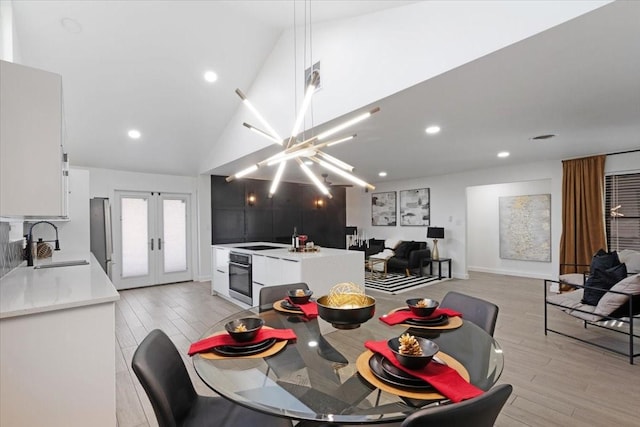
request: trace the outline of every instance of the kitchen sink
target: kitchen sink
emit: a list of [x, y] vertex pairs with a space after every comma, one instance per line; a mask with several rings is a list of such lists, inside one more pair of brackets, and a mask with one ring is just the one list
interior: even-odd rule
[[34, 269], [52, 268], [61, 267], [75, 266], [82, 265], [87, 265], [90, 263], [86, 260], [69, 260], [71, 261], [50, 262], [52, 263], [41, 264], [34, 267]]

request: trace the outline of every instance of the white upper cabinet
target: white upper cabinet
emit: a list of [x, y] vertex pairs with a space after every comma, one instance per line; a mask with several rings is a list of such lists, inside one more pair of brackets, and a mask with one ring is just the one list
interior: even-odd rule
[[0, 60], [0, 217], [67, 217], [66, 190], [66, 179], [63, 172], [62, 125], [62, 80], [60, 75]]

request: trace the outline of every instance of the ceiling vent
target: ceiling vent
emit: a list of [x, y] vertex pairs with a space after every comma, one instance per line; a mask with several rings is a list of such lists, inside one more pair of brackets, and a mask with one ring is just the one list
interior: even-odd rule
[[543, 134], [545, 135], [541, 135], [530, 138], [530, 140], [538, 141], [541, 140], [545, 140], [553, 138], [557, 135], [554, 134]]

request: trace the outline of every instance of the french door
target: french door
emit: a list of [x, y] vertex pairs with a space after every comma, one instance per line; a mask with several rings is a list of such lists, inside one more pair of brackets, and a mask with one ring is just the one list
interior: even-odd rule
[[116, 199], [119, 222], [119, 238], [115, 245], [119, 256], [115, 280], [117, 289], [123, 289], [192, 280], [191, 251], [190, 196], [186, 194], [116, 191]]

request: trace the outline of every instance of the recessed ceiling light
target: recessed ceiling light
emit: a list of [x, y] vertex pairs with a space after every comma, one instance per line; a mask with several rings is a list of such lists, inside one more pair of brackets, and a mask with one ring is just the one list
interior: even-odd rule
[[307, 161], [304, 161], [304, 164], [308, 166], [309, 166], [313, 165], [313, 161], [309, 160], [305, 160]]
[[377, 174], [381, 177], [385, 177], [387, 176], [387, 172], [382, 171]]
[[204, 74], [204, 78], [206, 81], [211, 83], [216, 81], [218, 79], [218, 75], [213, 71], [206, 71]]
[[128, 136], [132, 139], [139, 139], [141, 136], [141, 132], [135, 129], [132, 129], [128, 131]]
[[431, 135], [436, 134], [440, 132], [441, 128], [438, 126], [433, 125], [426, 128], [425, 131], [426, 133]]
[[543, 134], [545, 135], [540, 135], [530, 138], [530, 140], [545, 140], [553, 138], [557, 135], [554, 134]]
[[509, 156], [510, 154], [509, 152], [503, 151], [504, 152], [500, 152], [496, 155], [500, 158], [505, 158]]

